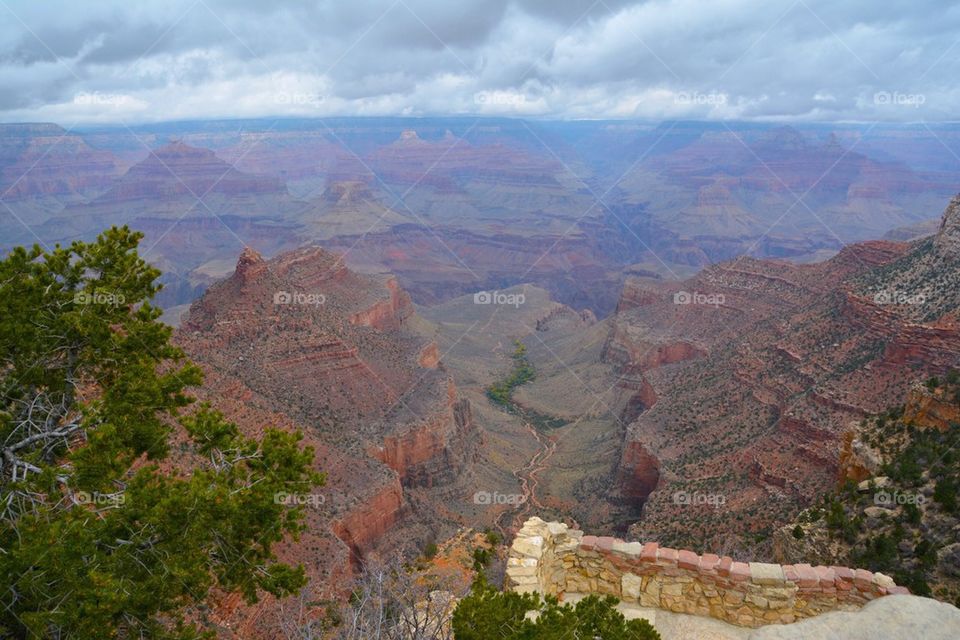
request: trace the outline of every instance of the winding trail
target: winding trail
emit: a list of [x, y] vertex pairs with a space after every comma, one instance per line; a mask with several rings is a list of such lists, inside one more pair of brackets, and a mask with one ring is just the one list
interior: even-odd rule
[[[537, 493], [539, 482], [539, 474], [548, 468], [550, 460], [556, 452], [559, 440], [557, 435], [547, 435], [531, 421], [525, 409], [512, 399], [513, 389], [511, 385], [505, 405], [513, 409], [508, 412], [521, 418], [523, 426], [537, 443], [537, 449], [527, 463], [513, 473], [519, 484], [521, 500], [510, 504], [495, 517], [494, 527], [506, 540], [519, 530], [530, 512], [534, 508], [542, 510], [544, 506], [539, 500]], [[496, 354], [502, 347], [500, 343], [493, 350]], [[533, 411], [534, 417], [543, 417]], [[524, 364], [527, 361], [520, 351]], [[524, 384], [525, 380], [514, 385]], [[503, 524], [506, 518], [507, 524]]]
[[[521, 526], [532, 507], [544, 508], [538, 499], [536, 491], [539, 483], [538, 474], [547, 468], [549, 460], [556, 451], [558, 441], [556, 437], [546, 436], [542, 434], [528, 422], [524, 422], [524, 426], [539, 444], [538, 449], [525, 466], [514, 472], [514, 476], [518, 479], [523, 499], [517, 504], [499, 513], [495, 521], [495, 526], [505, 538], [509, 534], [515, 533]], [[508, 514], [513, 514], [506, 529], [502, 521]]]

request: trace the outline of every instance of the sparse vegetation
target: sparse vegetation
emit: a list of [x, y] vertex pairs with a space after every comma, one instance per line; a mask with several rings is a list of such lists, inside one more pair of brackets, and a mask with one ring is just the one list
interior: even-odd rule
[[539, 430], [546, 430], [559, 428], [567, 424], [566, 420], [523, 407], [514, 401], [513, 393], [516, 388], [536, 378], [536, 371], [527, 358], [525, 345], [519, 340], [514, 340], [515, 350], [511, 357], [514, 362], [514, 367], [508, 377], [501, 381], [493, 384], [487, 388], [487, 395], [489, 399], [507, 411], [519, 416]]
[[514, 367], [508, 377], [501, 381], [493, 384], [487, 389], [487, 395], [494, 403], [509, 409], [513, 407], [512, 393], [517, 387], [534, 379], [536, 374], [534, 369], [527, 359], [525, 345], [519, 340], [514, 340], [515, 349], [511, 357], [514, 363]]
[[[958, 490], [960, 486], [960, 465], [956, 450], [960, 443], [960, 425], [953, 425], [945, 431], [934, 428], [919, 428], [903, 420], [904, 406], [892, 408], [861, 426], [861, 440], [876, 450], [884, 461], [877, 475], [888, 479], [884, 487], [869, 483], [866, 490], [849, 481], [830, 494], [823, 496], [819, 506], [805, 511], [799, 521], [817, 522], [822, 514], [825, 527], [832, 537], [844, 541], [849, 548], [848, 563], [886, 573], [918, 595], [928, 595], [952, 602], [960, 598], [960, 585], [956, 584], [957, 559], [943, 555], [958, 542], [955, 531], [958, 526]], [[942, 378], [932, 377], [924, 383], [927, 388], [950, 398], [958, 376], [952, 371]]]
[[478, 572], [483, 571], [490, 563], [494, 554], [490, 549], [480, 548], [475, 548], [472, 553], [473, 563], [473, 569]]

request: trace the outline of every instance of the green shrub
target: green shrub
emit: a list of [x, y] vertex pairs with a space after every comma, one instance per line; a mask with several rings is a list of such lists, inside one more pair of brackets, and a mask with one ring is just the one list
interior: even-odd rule
[[472, 553], [473, 561], [473, 567], [475, 571], [481, 571], [488, 566], [492, 558], [492, 553], [490, 550], [482, 548], [475, 548]]
[[933, 498], [943, 509], [949, 513], [955, 513], [958, 507], [957, 498], [958, 487], [956, 481], [951, 477], [945, 477], [937, 482], [934, 491]]
[[[477, 580], [469, 596], [460, 601], [453, 615], [452, 626], [456, 640], [564, 640], [601, 638], [605, 640], [659, 640], [660, 636], [646, 620], [627, 620], [616, 609], [617, 599], [611, 596], [603, 598], [594, 595], [588, 596], [574, 605], [560, 605], [554, 597], [543, 598], [536, 594], [519, 594], [511, 592], [500, 592], [482, 580]], [[539, 611], [536, 621], [526, 619], [527, 611]]]

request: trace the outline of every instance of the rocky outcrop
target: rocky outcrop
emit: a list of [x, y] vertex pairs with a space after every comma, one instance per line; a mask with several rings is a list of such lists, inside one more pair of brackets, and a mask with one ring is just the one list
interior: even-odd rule
[[350, 315], [349, 322], [354, 325], [371, 327], [383, 331], [397, 330], [409, 316], [414, 313], [413, 305], [408, 294], [399, 287], [395, 278], [389, 278], [385, 284], [388, 294], [386, 298], [375, 302], [369, 307]]
[[848, 479], [858, 483], [876, 475], [882, 462], [879, 452], [873, 447], [863, 441], [858, 423], [852, 422], [843, 437], [839, 457], [839, 477], [840, 481]]
[[440, 355], [437, 343], [431, 341], [420, 350], [417, 360], [419, 366], [426, 368], [436, 368], [440, 361]]
[[[396, 472], [404, 486], [427, 487], [450, 483], [474, 461], [478, 434], [473, 423], [472, 410], [468, 399], [457, 399], [456, 389], [451, 379], [448, 383], [446, 402], [426, 402], [421, 399], [402, 399], [384, 419], [381, 428], [385, 434], [381, 444], [368, 448], [369, 454], [380, 460]], [[415, 412], [406, 406], [408, 402], [417, 402], [424, 410]]]
[[351, 561], [355, 564], [359, 563], [367, 553], [375, 549], [382, 538], [401, 522], [405, 505], [403, 490], [398, 480], [389, 483], [371, 495], [367, 496], [360, 502], [333, 521], [331, 527], [336, 536], [347, 545], [350, 551]]
[[654, 303], [660, 300], [664, 294], [659, 284], [655, 279], [645, 278], [628, 277], [624, 283], [619, 300], [617, 304], [616, 313], [620, 312]]
[[960, 424], [960, 400], [952, 388], [940, 387], [931, 389], [924, 384], [916, 384], [909, 392], [904, 410], [903, 420], [919, 428], [935, 429], [946, 431], [953, 425]]
[[945, 257], [952, 258], [956, 258], [960, 257], [960, 195], [956, 195], [952, 200], [945, 211], [939, 228], [934, 240], [934, 249], [940, 254]]
[[625, 365], [644, 371], [704, 356], [705, 350], [695, 345], [690, 341], [678, 341], [664, 344], [654, 340], [647, 341], [633, 336], [628, 326], [615, 324], [603, 348], [600, 359], [606, 363]]
[[640, 442], [632, 441], [626, 444], [618, 468], [618, 473], [615, 486], [621, 498], [631, 503], [637, 507], [641, 507], [648, 497], [658, 486], [660, 479], [659, 461]]
[[648, 380], [640, 373], [628, 373], [622, 370], [618, 379], [617, 386], [622, 389], [629, 390], [634, 392], [629, 398], [620, 415], [620, 422], [624, 425], [628, 425], [645, 411], [654, 406], [657, 401], [657, 395], [655, 390]]
[[738, 561], [708, 553], [700, 555], [688, 550], [659, 547], [657, 543], [626, 542], [616, 538], [587, 536], [560, 523], [544, 521], [535, 517], [527, 521], [514, 539], [507, 563], [506, 588], [520, 592], [534, 592], [562, 597], [568, 593], [609, 595], [647, 607], [716, 618], [742, 627], [757, 627], [778, 623], [787, 624], [831, 611], [858, 609], [869, 602], [890, 594], [909, 593], [884, 574], [838, 566], [784, 565]]

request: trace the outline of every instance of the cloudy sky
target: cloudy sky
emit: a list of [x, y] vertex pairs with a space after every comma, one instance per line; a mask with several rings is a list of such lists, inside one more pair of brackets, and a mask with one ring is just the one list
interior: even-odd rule
[[433, 115], [478, 114], [552, 118], [678, 118], [907, 122], [960, 120], [960, 3], [946, 0], [473, 0], [94, 0], [0, 0], [0, 121], [53, 121], [65, 125], [89, 122], [138, 122], [192, 118], [288, 115]]

